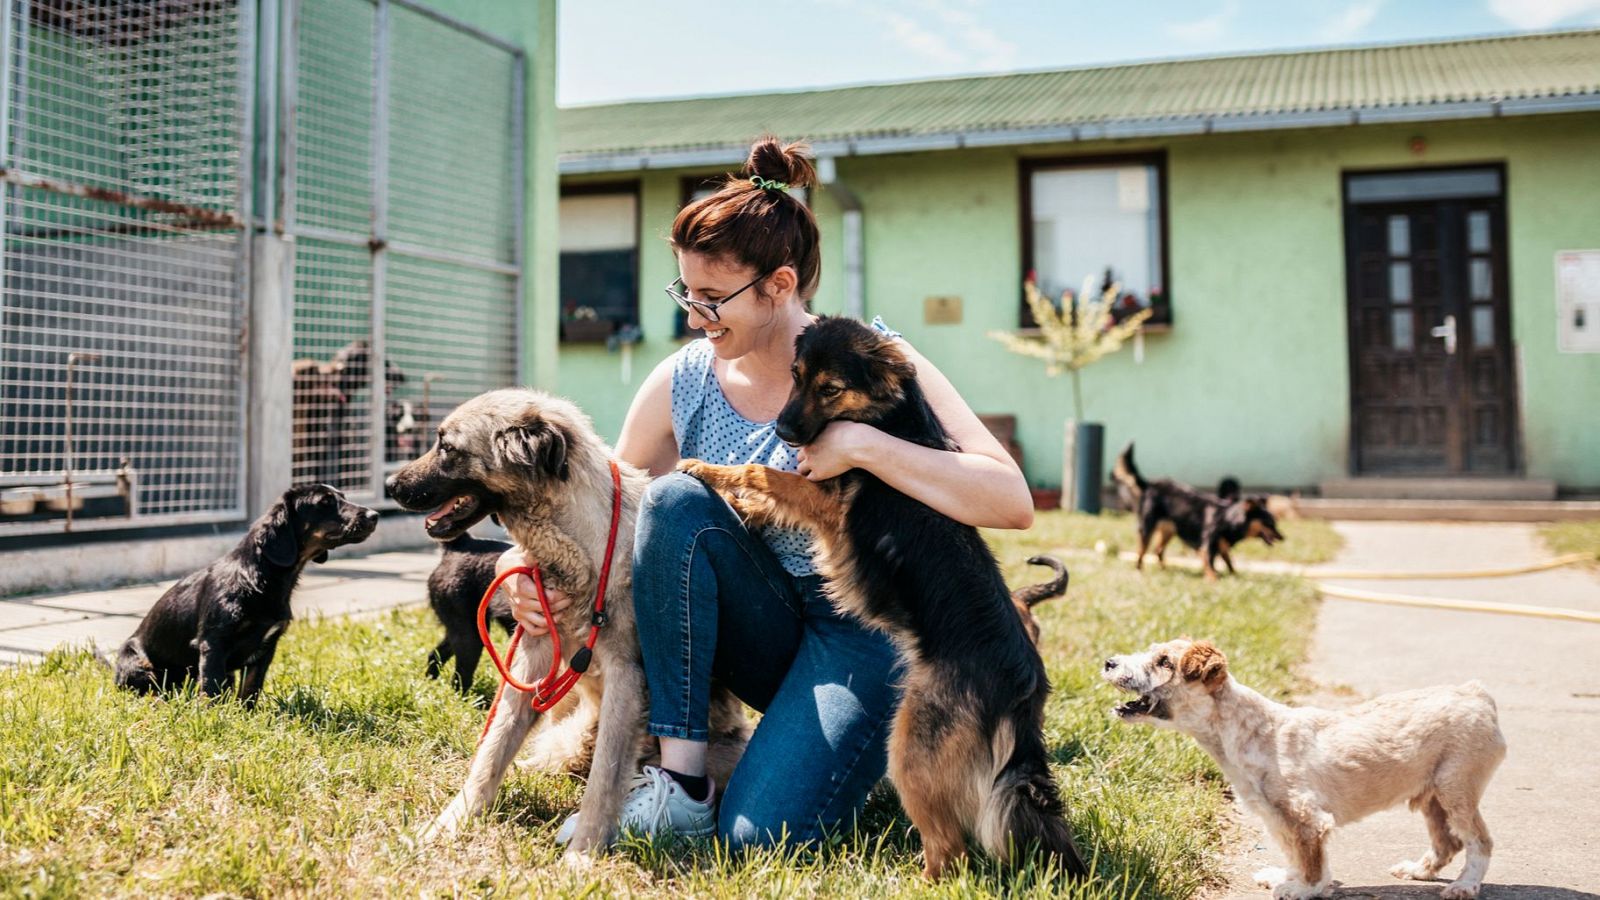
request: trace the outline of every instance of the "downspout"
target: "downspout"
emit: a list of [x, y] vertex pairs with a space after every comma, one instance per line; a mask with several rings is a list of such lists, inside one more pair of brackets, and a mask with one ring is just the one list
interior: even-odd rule
[[818, 172], [821, 183], [837, 201], [843, 210], [842, 220], [843, 254], [845, 279], [843, 312], [845, 316], [860, 319], [865, 318], [864, 293], [864, 247], [861, 204], [858, 195], [838, 179], [835, 157], [825, 156], [818, 159]]

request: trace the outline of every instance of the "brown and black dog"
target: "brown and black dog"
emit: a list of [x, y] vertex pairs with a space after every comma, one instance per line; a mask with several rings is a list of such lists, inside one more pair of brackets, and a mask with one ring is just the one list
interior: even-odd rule
[[1164, 554], [1168, 543], [1174, 535], [1200, 554], [1205, 580], [1216, 581], [1215, 561], [1219, 556], [1231, 574], [1237, 574], [1231, 559], [1231, 547], [1250, 538], [1259, 538], [1269, 546], [1284, 539], [1265, 497], [1240, 497], [1238, 482], [1230, 478], [1222, 480], [1217, 497], [1212, 497], [1176, 480], [1164, 478], [1151, 481], [1144, 478], [1134, 462], [1131, 442], [1119, 455], [1113, 470], [1113, 479], [1126, 494], [1136, 514], [1139, 542], [1137, 569], [1142, 570], [1144, 556], [1152, 541], [1158, 563], [1164, 566]]
[[[725, 467], [689, 460], [679, 466], [724, 496], [750, 524], [808, 528], [815, 535], [817, 559], [835, 606], [892, 635], [907, 660], [908, 673], [889, 744], [890, 772], [905, 809], [923, 837], [926, 877], [935, 878], [965, 851], [967, 834], [1000, 861], [1038, 847], [1074, 876], [1088, 874], [1063, 813], [1063, 804], [1050, 770], [1041, 726], [1049, 685], [1043, 663], [1013, 604], [997, 562], [976, 528], [960, 524], [858, 468], [821, 482], [755, 465]], [[893, 340], [854, 320], [823, 317], [797, 338], [793, 390], [776, 423], [777, 434], [789, 444], [807, 444], [832, 420], [865, 422], [906, 441], [946, 450], [957, 450], [920, 390], [914, 367]]]

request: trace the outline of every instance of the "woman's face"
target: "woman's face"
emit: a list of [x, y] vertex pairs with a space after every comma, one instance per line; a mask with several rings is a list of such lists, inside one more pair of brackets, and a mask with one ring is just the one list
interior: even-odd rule
[[762, 274], [744, 266], [696, 253], [684, 252], [678, 256], [680, 275], [691, 299], [713, 305], [729, 300], [717, 309], [718, 321], [712, 323], [696, 308], [688, 312], [687, 324], [690, 328], [702, 330], [721, 359], [736, 359], [758, 347], [783, 320], [787, 305], [795, 301], [793, 287], [785, 293], [775, 293], [774, 288], [786, 282], [793, 284], [786, 267], [777, 277], [770, 275], [757, 284], [738, 292]]

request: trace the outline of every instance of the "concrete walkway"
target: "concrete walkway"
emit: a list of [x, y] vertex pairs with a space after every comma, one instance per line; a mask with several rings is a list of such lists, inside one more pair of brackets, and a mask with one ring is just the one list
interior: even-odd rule
[[[102, 653], [113, 654], [134, 630], [151, 605], [176, 581], [171, 580], [105, 590], [33, 595], [0, 600], [0, 665], [40, 659], [47, 651], [62, 646], [81, 646], [93, 642]], [[426, 580], [439, 559], [436, 550], [412, 552], [384, 552], [361, 557], [334, 558], [325, 564], [310, 566], [302, 576], [292, 600], [294, 615], [300, 619], [370, 614], [402, 606], [427, 602]]]
[[[1509, 755], [1489, 786], [1482, 810], [1496, 844], [1482, 897], [1501, 898], [1596, 898], [1600, 889], [1600, 651], [1600, 625], [1468, 612], [1375, 605], [1328, 598], [1322, 608], [1306, 673], [1320, 688], [1301, 702], [1330, 708], [1348, 705], [1381, 693], [1475, 678], [1485, 683], [1497, 702]], [[1549, 558], [1532, 525], [1350, 522], [1336, 524], [1348, 545], [1335, 564], [1340, 569], [1415, 571], [1473, 570], [1533, 563]], [[1387, 874], [1394, 862], [1417, 857], [1428, 845], [1422, 817], [1401, 807], [1339, 830], [1331, 843], [1330, 858], [1340, 897], [1435, 897], [1446, 880], [1433, 884], [1397, 881]], [[1389, 593], [1600, 611], [1600, 575], [1593, 568], [1573, 567], [1519, 576], [1470, 580], [1405, 580], [1329, 582]], [[1236, 865], [1234, 896], [1266, 897], [1248, 878], [1256, 869], [1284, 864], [1252, 816], [1245, 815], [1246, 848]], [[1460, 857], [1442, 873], [1452, 879], [1460, 871]]]

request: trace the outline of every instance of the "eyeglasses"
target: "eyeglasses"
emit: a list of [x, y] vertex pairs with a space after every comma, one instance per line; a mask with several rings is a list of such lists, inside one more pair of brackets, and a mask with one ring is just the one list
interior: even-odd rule
[[766, 273], [759, 276], [744, 286], [736, 290], [721, 300], [713, 303], [691, 299], [688, 295], [688, 288], [680, 276], [663, 289], [685, 312], [697, 311], [704, 318], [713, 323], [720, 322], [718, 309], [761, 281], [772, 273]]

